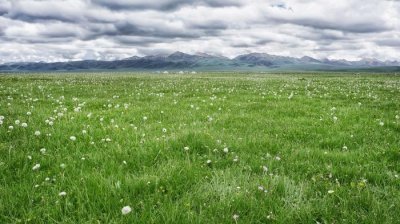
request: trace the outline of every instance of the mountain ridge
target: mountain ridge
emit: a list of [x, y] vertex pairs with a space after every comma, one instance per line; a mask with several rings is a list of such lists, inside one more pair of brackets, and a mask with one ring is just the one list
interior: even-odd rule
[[356, 61], [350, 61], [343, 59], [323, 59], [319, 60], [309, 56], [304, 56], [300, 58], [295, 57], [274, 55], [256, 52], [240, 55], [233, 58], [199, 52], [195, 54], [189, 54], [179, 51], [169, 54], [162, 54], [143, 56], [133, 56], [123, 59], [110, 61], [100, 60], [88, 60], [61, 62], [34, 62], [8, 63], [0, 65], [0, 71], [62, 71], [85, 70], [200, 70], [290, 70], [333, 70], [362, 69], [392, 67], [400, 67], [400, 62], [396, 61], [383, 61], [372, 58], [366, 58]]

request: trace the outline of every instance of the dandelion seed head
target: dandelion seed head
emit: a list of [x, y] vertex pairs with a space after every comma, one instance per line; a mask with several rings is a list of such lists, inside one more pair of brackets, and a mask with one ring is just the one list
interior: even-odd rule
[[38, 170], [40, 168], [40, 164], [35, 164], [32, 168], [33, 171]]
[[130, 213], [132, 210], [130, 206], [124, 206], [121, 210], [122, 215], [126, 215]]

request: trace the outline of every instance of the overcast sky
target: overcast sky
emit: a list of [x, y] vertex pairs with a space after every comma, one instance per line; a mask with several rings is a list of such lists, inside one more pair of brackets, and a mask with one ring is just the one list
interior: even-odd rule
[[396, 0], [285, 0], [280, 1], [270, 0], [0, 0], [0, 63], [15, 61], [59, 61], [89, 59], [110, 60], [123, 58], [135, 55], [141, 56], [159, 53], [167, 53], [179, 50], [186, 53], [203, 52], [231, 57], [252, 52], [260, 52], [279, 55], [300, 57], [306, 55], [318, 58], [343, 59], [355, 60], [362, 58], [377, 58], [383, 60], [400, 60], [400, 2]]

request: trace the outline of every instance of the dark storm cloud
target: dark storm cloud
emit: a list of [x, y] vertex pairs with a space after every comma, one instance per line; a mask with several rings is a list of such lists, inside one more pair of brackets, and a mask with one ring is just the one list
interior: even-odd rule
[[226, 23], [222, 21], [207, 21], [200, 23], [196, 23], [188, 24], [188, 28], [198, 29], [207, 30], [224, 30], [229, 28], [229, 24]]
[[175, 38], [198, 38], [199, 34], [190, 30], [180, 29], [175, 29], [159, 26], [147, 27], [143, 26], [139, 26], [133, 23], [127, 22], [120, 22], [116, 24], [115, 25], [115, 34], [111, 33], [109, 34], [118, 35], [140, 36], [147, 37], [152, 37]]
[[273, 43], [274, 41], [275, 40], [267, 39], [260, 39], [256, 41], [255, 40], [255, 44], [256, 46], [263, 45], [270, 43]]
[[235, 48], [246, 48], [253, 47], [257, 46], [257, 45], [249, 43], [234, 43], [229, 46], [231, 46]]
[[8, 13], [7, 9], [3, 8], [0, 7], [0, 16], [3, 16]]
[[395, 47], [400, 48], [400, 39], [380, 39], [382, 40], [377, 40], [374, 42], [378, 45], [384, 46]]
[[69, 30], [47, 30], [42, 32], [39, 34], [43, 37], [52, 39], [61, 38], [79, 38], [79, 34], [73, 31]]
[[11, 3], [7, 1], [0, 1], [0, 16], [2, 16], [7, 13], [8, 13], [9, 9], [10, 11]]
[[152, 10], [167, 11], [176, 10], [184, 6], [198, 6], [200, 5], [214, 7], [241, 6], [242, 2], [238, 0], [168, 0], [150, 1], [128, 0], [116, 0], [112, 1], [108, 0], [92, 0], [91, 3], [99, 5], [114, 10]]
[[151, 44], [163, 42], [165, 40], [163, 39], [153, 37], [149, 37], [145, 38], [141, 37], [140, 38], [129, 36], [117, 36], [113, 38], [115, 39], [114, 40], [121, 44], [133, 46], [139, 46], [143, 47], [146, 46], [150, 46]]
[[14, 12], [16, 13], [9, 14], [5, 14], [8, 18], [12, 19], [17, 20], [28, 22], [40, 22], [44, 21], [44, 22], [53, 20], [57, 21], [70, 22], [75, 22], [75, 19], [62, 16], [63, 15], [32, 15], [24, 13]]
[[348, 23], [348, 21], [338, 22], [325, 21], [317, 19], [299, 19], [295, 20], [287, 21], [284, 22], [289, 22], [298, 25], [310, 27], [318, 29], [326, 29], [339, 30], [348, 32], [361, 33], [368, 33], [381, 32], [389, 30], [390, 28], [385, 25], [387, 24], [381, 23], [384, 21], [378, 21], [371, 23], [370, 21], [355, 23]]

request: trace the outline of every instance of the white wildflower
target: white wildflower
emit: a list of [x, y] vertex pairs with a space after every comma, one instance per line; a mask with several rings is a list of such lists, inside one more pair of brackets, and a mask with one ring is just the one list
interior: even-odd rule
[[129, 214], [132, 210], [130, 206], [124, 206], [121, 210], [122, 214], [125, 215]]
[[39, 169], [40, 168], [40, 164], [36, 164], [32, 167], [32, 171], [33, 169], [34, 171]]

